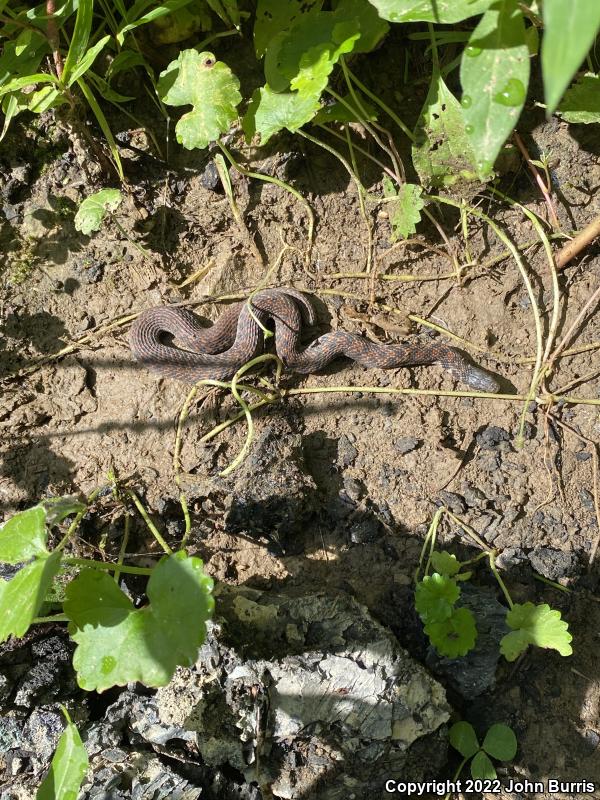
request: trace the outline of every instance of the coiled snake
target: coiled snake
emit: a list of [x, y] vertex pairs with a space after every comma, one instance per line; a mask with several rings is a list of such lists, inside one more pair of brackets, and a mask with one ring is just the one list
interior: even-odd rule
[[[481, 368], [471, 363], [461, 351], [437, 342], [426, 342], [416, 337], [404, 343], [384, 344], [376, 343], [355, 334], [339, 330], [324, 334], [305, 347], [299, 345], [303, 321], [312, 326], [316, 320], [314, 310], [308, 298], [297, 290], [287, 288], [261, 290], [252, 297], [252, 317], [247, 302], [228, 307], [211, 327], [203, 328], [194, 314], [182, 308], [158, 307], [143, 312], [132, 325], [129, 338], [132, 351], [137, 360], [160, 375], [191, 384], [204, 379], [228, 380], [246, 363], [263, 351], [264, 335], [256, 319], [266, 326], [271, 320], [275, 327], [275, 345], [277, 354], [289, 370], [305, 374], [319, 371], [337, 357], [346, 356], [365, 367], [387, 369], [420, 365], [439, 364], [456, 379], [477, 391], [494, 392], [498, 390], [498, 382]], [[178, 347], [165, 342], [165, 333], [175, 337]]]

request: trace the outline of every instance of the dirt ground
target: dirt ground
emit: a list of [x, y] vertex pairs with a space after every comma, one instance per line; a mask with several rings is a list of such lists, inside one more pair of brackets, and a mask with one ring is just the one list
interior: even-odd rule
[[[599, 562], [589, 563], [599, 536], [593, 500], [593, 453], [585, 441], [552, 421], [534, 401], [527, 410], [524, 446], [516, 445], [522, 402], [425, 395], [373, 394], [366, 391], [298, 394], [255, 413], [255, 438], [245, 463], [227, 479], [217, 477], [242, 448], [246, 430], [241, 421], [206, 443], [202, 436], [237, 408], [224, 394], [193, 405], [184, 432], [182, 455], [185, 489], [192, 516], [191, 550], [201, 556], [214, 579], [232, 585], [299, 596], [316, 592], [353, 597], [446, 687], [452, 710], [484, 732], [495, 721], [512, 725], [520, 745], [514, 762], [501, 768], [502, 778], [595, 782], [600, 798]], [[114, 320], [162, 303], [189, 302], [201, 316], [214, 320], [222, 306], [204, 296], [245, 295], [265, 277], [214, 178], [207, 155], [176, 150], [168, 167], [153, 156], [141, 132], [122, 138], [130, 186], [117, 218], [129, 239], [112, 223], [89, 238], [76, 233], [72, 212], [90, 189], [67, 143], [43, 118], [38, 126], [21, 126], [0, 155], [3, 271], [0, 305], [1, 431], [0, 498], [3, 518], [50, 495], [86, 495], [106, 482], [109, 470], [137, 491], [173, 545], [184, 530], [173, 466], [176, 421], [188, 389], [149, 373], [133, 361], [127, 342], [127, 322], [102, 332]], [[498, 562], [515, 602], [546, 602], [561, 611], [573, 635], [573, 656], [532, 648], [516, 665], [499, 660], [495, 678], [478, 696], [469, 696], [432, 660], [412, 603], [412, 582], [426, 529], [440, 504], [447, 506], [501, 553]], [[356, 319], [356, 310], [370, 318], [381, 311], [368, 308], [369, 279], [333, 277], [365, 270], [367, 236], [354, 185], [340, 164], [321, 149], [284, 136], [270, 152], [233, 149], [259, 170], [292, 182], [313, 207], [317, 222], [310, 264], [305, 266], [307, 215], [297, 200], [280, 188], [232, 174], [235, 198], [266, 264], [273, 265], [285, 241], [288, 248], [266, 282], [311, 291], [319, 313], [318, 332], [341, 327], [384, 339], [388, 333]], [[474, 345], [472, 357], [502, 379], [502, 392], [527, 394], [536, 344], [534, 317], [523, 281], [512, 259], [484, 266], [504, 248], [486, 224], [470, 219], [468, 251], [475, 263], [459, 284], [453, 279], [376, 283], [376, 299], [398, 311], [387, 320], [410, 326], [409, 313], [443, 326]], [[600, 213], [598, 146], [592, 131], [533, 116], [523, 135], [532, 154], [551, 150], [559, 220], [565, 231], [580, 229]], [[437, 231], [426, 224], [419, 234], [428, 246], [392, 247], [385, 206], [371, 207], [377, 273], [446, 276], [453, 270]], [[438, 367], [377, 371], [337, 362], [323, 373], [305, 378], [284, 374], [284, 388], [349, 386], [441, 390], [460, 388]], [[560, 273], [559, 339], [569, 328], [600, 281], [598, 246]], [[550, 384], [553, 390], [596, 400], [600, 395], [598, 350], [557, 359]], [[117, 551], [124, 517], [107, 506], [82, 528], [79, 554], [97, 557]], [[534, 242], [537, 235], [521, 212], [484, 197], [472, 198], [517, 244]], [[532, 246], [523, 254], [547, 333], [553, 294], [542, 246]], [[551, 413], [588, 440], [600, 439], [598, 406], [560, 403]], [[499, 184], [510, 197], [545, 218], [545, 207], [526, 169], [522, 166]], [[457, 213], [440, 205], [435, 213], [462, 261], [467, 258]], [[600, 323], [593, 307], [569, 346], [600, 341]], [[457, 554], [477, 554], [456, 526], [444, 526], [442, 544]], [[140, 521], [134, 524], [134, 546], [140, 554], [158, 554]], [[62, 357], [35, 364], [88, 334], [89, 340]], [[380, 192], [377, 175], [360, 163], [369, 192]], [[475, 582], [499, 591], [483, 565]], [[451, 777], [457, 763], [450, 754], [437, 777]], [[7, 800], [20, 779], [18, 769], [1, 796]], [[559, 583], [568, 593], [535, 579], [535, 574]], [[22, 774], [33, 774], [23, 755]], [[564, 790], [553, 797], [581, 796]], [[433, 335], [413, 324], [414, 333]]]

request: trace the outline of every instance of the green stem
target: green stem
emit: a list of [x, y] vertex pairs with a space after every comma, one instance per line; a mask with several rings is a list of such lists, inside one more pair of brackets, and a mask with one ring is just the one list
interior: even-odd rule
[[151, 532], [167, 555], [171, 555], [172, 551], [150, 518], [144, 507], [134, 491], [132, 490], [127, 490], [127, 493], [134, 503], [137, 509]]
[[342, 63], [343, 67], [352, 81], [360, 90], [383, 110], [398, 126], [412, 142], [416, 142], [416, 137], [412, 132], [390, 107], [385, 104], [382, 100], [364, 85], [348, 67], [342, 58]]
[[88, 497], [84, 507], [80, 512], [78, 512], [68, 529], [56, 548], [58, 550], [62, 550], [66, 545], [77, 529], [83, 517], [87, 512], [92, 503], [93, 503], [99, 494], [103, 487], [99, 487], [91, 493]]
[[70, 622], [70, 618], [64, 614], [60, 613], [60, 614], [42, 617], [37, 617], [33, 619], [32, 624], [42, 624], [58, 622]]
[[62, 559], [62, 563], [72, 566], [90, 567], [106, 571], [111, 571], [118, 570], [124, 573], [136, 575], [150, 576], [153, 572], [153, 568], [147, 568], [128, 566], [120, 564], [118, 565], [110, 563], [97, 561], [92, 559], [88, 559], [75, 557], [66, 557]]
[[488, 555], [489, 557], [489, 562], [490, 568], [502, 591], [506, 599], [510, 609], [512, 610], [513, 606], [514, 605], [507, 588], [502, 579], [496, 566], [495, 561], [495, 557], [493, 553], [489, 551]]

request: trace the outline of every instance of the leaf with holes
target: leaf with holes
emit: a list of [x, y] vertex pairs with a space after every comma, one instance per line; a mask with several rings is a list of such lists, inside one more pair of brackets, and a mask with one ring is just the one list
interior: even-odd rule
[[478, 175], [483, 181], [490, 177], [495, 161], [504, 143], [513, 130], [522, 110], [526, 98], [530, 72], [529, 51], [525, 34], [523, 15], [516, 0], [497, 0], [484, 15], [472, 33], [461, 60], [460, 76], [463, 92], [461, 103], [466, 132], [474, 152]]
[[216, 60], [214, 55], [209, 52], [198, 53], [195, 49], [181, 51], [177, 60], [170, 63], [166, 70], [161, 73], [158, 82], [158, 93], [165, 104], [175, 106], [193, 105], [193, 109], [183, 115], [176, 125], [176, 140], [187, 149], [204, 148], [222, 134], [227, 132], [237, 117], [237, 107], [241, 100], [238, 80], [229, 67], [224, 63]]
[[470, 181], [476, 179], [475, 156], [468, 137], [464, 118], [460, 105], [439, 74], [434, 74], [420, 117], [415, 130], [416, 140], [412, 147], [413, 164], [422, 183], [427, 186], [449, 187], [461, 180]]

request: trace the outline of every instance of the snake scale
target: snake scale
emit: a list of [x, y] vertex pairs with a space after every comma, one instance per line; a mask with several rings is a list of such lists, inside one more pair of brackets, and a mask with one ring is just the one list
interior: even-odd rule
[[[197, 316], [182, 308], [163, 306], [143, 311], [132, 325], [129, 337], [131, 349], [137, 360], [160, 375], [190, 384], [206, 379], [229, 380], [245, 364], [264, 350], [264, 335], [257, 320], [263, 325], [274, 324], [276, 352], [288, 370], [305, 374], [319, 371], [339, 356], [345, 356], [368, 368], [389, 369], [412, 366], [438, 364], [460, 382], [477, 391], [496, 392], [499, 384], [492, 376], [474, 364], [459, 350], [438, 342], [425, 342], [416, 336], [403, 343], [380, 344], [343, 330], [337, 330], [322, 335], [306, 346], [299, 344], [303, 324], [315, 324], [315, 313], [309, 298], [293, 288], [260, 290], [251, 298], [252, 314], [247, 302], [229, 306], [210, 328], [202, 327]], [[175, 338], [177, 346], [165, 341], [165, 334]]]

